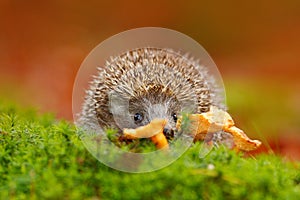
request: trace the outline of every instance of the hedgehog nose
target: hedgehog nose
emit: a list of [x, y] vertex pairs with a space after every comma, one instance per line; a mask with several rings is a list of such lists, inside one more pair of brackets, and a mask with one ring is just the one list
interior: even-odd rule
[[174, 131], [172, 129], [164, 128], [163, 131], [164, 136], [165, 135], [167, 139], [170, 139], [174, 137]]
[[170, 131], [169, 130], [168, 128], [164, 128], [163, 131], [164, 134], [166, 134]]

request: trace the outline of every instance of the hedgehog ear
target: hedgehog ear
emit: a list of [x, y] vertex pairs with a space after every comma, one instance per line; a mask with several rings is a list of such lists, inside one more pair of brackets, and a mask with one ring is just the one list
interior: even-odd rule
[[115, 91], [111, 91], [108, 93], [109, 103], [109, 109], [112, 114], [114, 119], [116, 123], [120, 129], [126, 128], [134, 126], [134, 122], [131, 119], [131, 117], [129, 111], [129, 100], [126, 98], [125, 98], [120, 94]]
[[112, 113], [116, 113], [117, 115], [116, 111], [123, 110], [128, 110], [129, 106], [129, 101], [120, 94], [115, 91], [110, 91], [108, 94], [109, 104], [109, 108]]

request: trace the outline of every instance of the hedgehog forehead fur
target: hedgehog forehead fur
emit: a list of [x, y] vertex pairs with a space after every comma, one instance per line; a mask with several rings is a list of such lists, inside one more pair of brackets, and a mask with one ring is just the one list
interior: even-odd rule
[[[97, 122], [100, 126], [118, 128], [133, 128], [148, 123], [155, 118], [167, 118], [170, 126], [174, 128], [175, 124], [171, 117], [174, 113], [179, 114], [183, 111], [187, 111], [195, 113], [207, 112], [210, 105], [215, 105], [222, 108], [222, 97], [214, 81], [214, 77], [209, 74], [206, 68], [202, 66], [193, 59], [169, 49], [161, 49], [148, 47], [128, 51], [116, 57], [112, 58], [110, 62], [107, 62], [103, 68], [99, 68], [99, 74], [95, 76], [89, 89], [86, 94], [85, 100], [80, 118], [80, 124], [85, 125], [90, 125]], [[144, 115], [144, 119], [143, 123], [139, 124], [134, 123], [133, 116], [140, 112]]]

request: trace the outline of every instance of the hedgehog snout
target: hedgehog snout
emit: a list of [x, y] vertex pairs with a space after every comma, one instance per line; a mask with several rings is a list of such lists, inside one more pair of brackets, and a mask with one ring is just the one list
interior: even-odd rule
[[174, 130], [170, 128], [164, 128], [163, 131], [164, 136], [165, 135], [167, 139], [170, 139], [174, 137]]

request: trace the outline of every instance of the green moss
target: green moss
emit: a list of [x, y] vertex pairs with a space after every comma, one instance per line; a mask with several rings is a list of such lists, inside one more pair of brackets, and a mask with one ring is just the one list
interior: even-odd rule
[[199, 144], [195, 145], [178, 160], [169, 166], [161, 170], [149, 173], [139, 174], [132, 174], [120, 172], [109, 168], [97, 161], [85, 148], [76, 134], [74, 126], [65, 121], [57, 121], [50, 115], [37, 116], [33, 110], [23, 110], [11, 105], [0, 105], [0, 199], [116, 199], [300, 199], [300, 176], [299, 163], [284, 162], [281, 158], [273, 155], [262, 155], [255, 158], [244, 158], [239, 154], [224, 148], [214, 149], [203, 159], [199, 159]]

